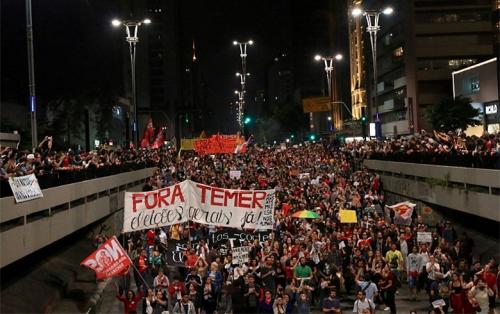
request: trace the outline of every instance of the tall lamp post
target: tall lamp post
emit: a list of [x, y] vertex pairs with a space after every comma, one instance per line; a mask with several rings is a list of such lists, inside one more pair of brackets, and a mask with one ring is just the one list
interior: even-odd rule
[[28, 67], [29, 81], [29, 100], [30, 112], [31, 126], [32, 146], [33, 152], [38, 144], [37, 139], [37, 129], [36, 106], [35, 84], [34, 61], [33, 36], [32, 15], [32, 11], [31, 0], [26, 0], [26, 20], [27, 42]]
[[[124, 26], [126, 33], [126, 40], [129, 44], [129, 48], [131, 67], [131, 81], [132, 97], [133, 119], [133, 128], [134, 144], [136, 148], [138, 145], [138, 125], [137, 108], [136, 85], [136, 46], [139, 41], [138, 32], [139, 27], [143, 24], [150, 24], [151, 20], [147, 18], [143, 20], [121, 20], [115, 19], [111, 22], [114, 27]], [[129, 127], [127, 124], [127, 128]]]
[[238, 124], [240, 129], [240, 132], [243, 133], [244, 127], [242, 118], [244, 113], [245, 106], [244, 95], [246, 91], [246, 78], [251, 74], [246, 72], [247, 46], [254, 44], [253, 40], [246, 41], [248, 42], [243, 42], [233, 41], [233, 46], [239, 46], [240, 51], [240, 55], [242, 66], [242, 73], [236, 73], [236, 76], [240, 77], [241, 90], [241, 94], [239, 94], [238, 110], [237, 115]]
[[328, 96], [330, 97], [331, 115], [331, 119], [332, 126], [331, 130], [333, 131], [335, 127], [335, 122], [340, 120], [340, 111], [339, 109], [338, 114], [334, 108], [334, 104], [339, 103], [334, 101], [334, 96], [332, 88], [332, 74], [334, 70], [334, 62], [342, 60], [343, 56], [340, 54], [336, 54], [338, 55], [332, 56], [324, 57], [320, 55], [317, 55], [313, 58], [317, 61], [324, 61], [324, 68], [326, 75], [328, 87]]
[[243, 127], [243, 118], [242, 113], [243, 113], [242, 109], [244, 102], [244, 91], [240, 91], [236, 90], [234, 92], [237, 96], [238, 94], [237, 111], [237, 118], [238, 124], [241, 130]]
[[356, 7], [351, 12], [354, 17], [358, 17], [364, 15], [366, 19], [367, 23], [367, 30], [369, 34], [370, 38], [372, 56], [373, 74], [373, 80], [374, 102], [376, 110], [375, 118], [376, 132], [376, 137], [379, 138], [381, 137], [381, 123], [380, 118], [378, 101], [377, 80], [377, 34], [380, 29], [379, 18], [381, 14], [389, 15], [393, 14], [394, 11], [392, 7], [387, 7], [381, 10], [370, 10], [364, 11], [360, 8]]

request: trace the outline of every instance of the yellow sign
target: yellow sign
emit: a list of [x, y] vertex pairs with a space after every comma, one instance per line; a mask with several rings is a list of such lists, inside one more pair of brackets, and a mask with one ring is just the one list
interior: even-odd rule
[[303, 99], [303, 110], [305, 113], [314, 112], [328, 112], [331, 110], [330, 107], [330, 103], [331, 101], [329, 97], [314, 97], [310, 98], [307, 98]]
[[194, 144], [193, 144], [195, 139], [191, 139], [183, 138], [181, 140], [181, 150], [194, 150]]
[[340, 216], [340, 222], [343, 223], [357, 223], [357, 219], [356, 212], [355, 210], [340, 210], [339, 214]]

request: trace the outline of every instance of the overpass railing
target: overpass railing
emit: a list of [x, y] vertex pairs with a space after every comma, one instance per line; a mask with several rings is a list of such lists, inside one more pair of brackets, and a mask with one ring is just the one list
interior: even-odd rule
[[364, 160], [364, 165], [380, 174], [385, 190], [394, 193], [425, 202], [457, 210], [492, 220], [500, 222], [500, 170], [446, 166], [376, 160]]
[[17, 204], [12, 196], [0, 198], [0, 243], [1, 247], [0, 264], [1, 268], [66, 236], [123, 208], [124, 196], [125, 191], [136, 191], [141, 189], [145, 182], [153, 173], [156, 168], [147, 168], [138, 170], [45, 189], [43, 191], [43, 198]]

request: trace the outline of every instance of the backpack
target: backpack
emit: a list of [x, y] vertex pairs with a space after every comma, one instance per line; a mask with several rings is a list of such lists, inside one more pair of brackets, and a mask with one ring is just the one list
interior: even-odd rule
[[370, 279], [367, 283], [367, 285], [363, 288], [361, 289], [360, 285], [358, 284], [356, 289], [356, 293], [361, 292], [363, 292], [363, 294], [372, 283], [372, 282]]

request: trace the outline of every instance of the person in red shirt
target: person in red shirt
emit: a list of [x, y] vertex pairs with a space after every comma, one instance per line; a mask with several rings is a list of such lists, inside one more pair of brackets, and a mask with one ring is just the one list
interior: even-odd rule
[[152, 229], [148, 230], [148, 231], [146, 235], [147, 241], [147, 245], [149, 246], [153, 246], [154, 244], [154, 240], [156, 235], [154, 230]]
[[188, 269], [192, 269], [196, 267], [196, 264], [198, 260], [198, 256], [196, 254], [196, 250], [193, 248], [192, 248], [184, 252], [185, 260], [185, 264]]
[[174, 277], [174, 278], [173, 282], [169, 285], [168, 289], [169, 295], [169, 299], [172, 306], [178, 301], [181, 300], [185, 288], [183, 282], [180, 281], [178, 277]]
[[[143, 296], [143, 293], [139, 291], [137, 295], [131, 290], [130, 290], [126, 292], [126, 297], [119, 294], [116, 295], [116, 298], [121, 301], [124, 305], [124, 314], [128, 314], [137, 313], [137, 307], [139, 303], [139, 302]], [[117, 288], [118, 291], [118, 287], [115, 282], [115, 285]]]

